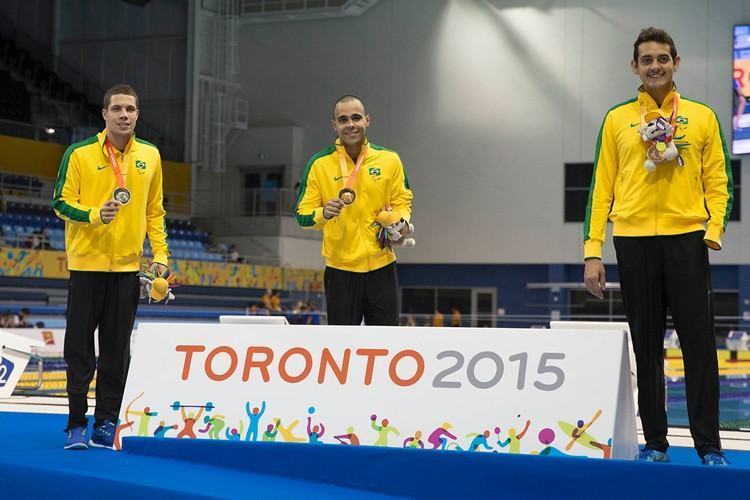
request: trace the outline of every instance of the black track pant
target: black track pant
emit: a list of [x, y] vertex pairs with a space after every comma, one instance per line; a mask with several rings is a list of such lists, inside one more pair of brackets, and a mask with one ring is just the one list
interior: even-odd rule
[[[69, 405], [68, 428], [86, 425], [87, 419], [85, 415], [88, 409], [87, 394], [96, 368], [97, 374], [95, 419], [97, 424], [104, 420], [117, 421], [126, 380], [130, 357], [130, 340], [139, 298], [139, 280], [136, 272], [95, 272], [71, 271], [69, 283], [64, 351], [64, 357], [67, 364], [67, 389]], [[99, 350], [98, 367], [95, 356], [94, 341], [94, 332], [98, 325]]]
[[668, 447], [665, 403], [663, 341], [666, 324], [666, 310], [670, 311], [680, 341], [684, 362], [689, 424], [695, 447], [701, 457], [710, 451], [720, 451], [719, 424], [719, 382], [714, 327], [713, 301], [707, 248], [703, 241], [704, 231], [678, 235], [650, 237], [615, 237], [614, 241], [617, 257], [623, 301], [632, 337], [637, 366], [638, 391], [638, 405], [647, 447], [659, 451], [666, 451]]
[[395, 262], [382, 268], [364, 273], [352, 272], [326, 267], [324, 275], [324, 282], [327, 306], [328, 324], [333, 325], [360, 325], [364, 317], [365, 325], [397, 326], [399, 317], [398, 312], [398, 288]]

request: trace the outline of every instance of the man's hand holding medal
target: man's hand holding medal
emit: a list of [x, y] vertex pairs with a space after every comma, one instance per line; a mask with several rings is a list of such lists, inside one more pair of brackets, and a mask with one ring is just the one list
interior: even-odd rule
[[104, 224], [109, 224], [114, 218], [118, 212], [121, 205], [122, 205], [118, 200], [110, 199], [101, 206], [100, 211], [100, 215], [101, 219]]

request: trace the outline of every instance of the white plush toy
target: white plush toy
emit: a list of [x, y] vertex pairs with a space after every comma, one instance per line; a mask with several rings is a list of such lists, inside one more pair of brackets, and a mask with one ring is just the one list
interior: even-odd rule
[[677, 158], [679, 166], [682, 166], [682, 160], [673, 139], [674, 130], [671, 124], [659, 113], [655, 112], [651, 112], [646, 115], [646, 125], [640, 128], [640, 134], [643, 141], [651, 144], [647, 152], [647, 157], [644, 163], [644, 167], [650, 172], [655, 170], [657, 164]]
[[386, 246], [395, 247], [415, 247], [415, 242], [414, 238], [406, 237], [414, 232], [414, 226], [387, 207], [378, 214], [376, 221], [381, 227], [378, 232], [377, 236], [382, 249]]

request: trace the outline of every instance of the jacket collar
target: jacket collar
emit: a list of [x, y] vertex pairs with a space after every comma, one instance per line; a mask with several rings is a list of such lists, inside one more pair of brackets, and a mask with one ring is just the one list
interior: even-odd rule
[[[340, 153], [346, 154], [344, 145], [341, 142], [339, 138], [338, 137], [335, 141], [335, 146], [336, 150]], [[369, 139], [366, 137], [363, 145], [369, 145]]]
[[[105, 146], [106, 137], [106, 128], [97, 134], [97, 137], [100, 149], [105, 157], [108, 157], [108, 153]], [[129, 153], [135, 150], [137, 143], [135, 139], [135, 134], [132, 135], [125, 148], [123, 154]]]
[[[638, 94], [637, 99], [639, 104], [645, 105], [648, 110], [659, 109], [654, 99], [647, 93], [642, 85], [638, 87]], [[677, 92], [676, 86], [673, 81], [672, 88], [663, 101], [660, 111], [664, 112], [668, 117], [672, 112], [673, 101]]]

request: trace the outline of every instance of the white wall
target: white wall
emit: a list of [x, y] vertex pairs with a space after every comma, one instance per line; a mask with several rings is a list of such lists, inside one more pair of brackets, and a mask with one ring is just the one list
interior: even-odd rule
[[[535, 0], [385, 0], [359, 18], [244, 26], [241, 35], [243, 93], [250, 101], [251, 126], [290, 125], [300, 126], [304, 157], [330, 144], [334, 136], [328, 124], [332, 102], [344, 93], [361, 95], [374, 119], [369, 138], [401, 153], [415, 193], [414, 219], [418, 247], [400, 254], [402, 262], [511, 263], [580, 262], [582, 224], [563, 224], [563, 162], [592, 161], [597, 131], [608, 107], [633, 96], [639, 82], [629, 69], [633, 42], [640, 28], [654, 24], [670, 31], [684, 62], [676, 78], [681, 93], [714, 106], [726, 131], [730, 129], [732, 24], [750, 20], [750, 0], [633, 0]], [[731, 223], [723, 252], [714, 255], [713, 263], [750, 263], [750, 211], [743, 209], [743, 224]], [[608, 243], [606, 257], [614, 256]]]

